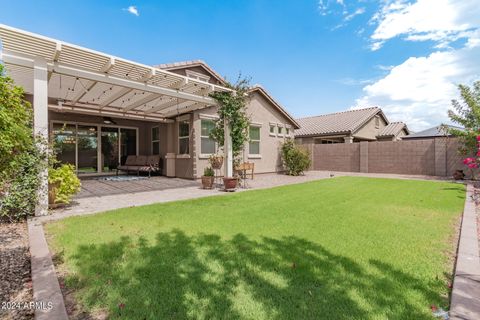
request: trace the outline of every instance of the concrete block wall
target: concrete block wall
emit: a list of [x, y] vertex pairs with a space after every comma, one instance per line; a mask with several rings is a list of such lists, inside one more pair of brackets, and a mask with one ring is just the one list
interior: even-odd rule
[[441, 176], [450, 176], [456, 169], [466, 169], [462, 162], [463, 157], [458, 152], [458, 140], [451, 138], [437, 138], [433, 139], [393, 141], [352, 143], [348, 144], [314, 145], [312, 157], [314, 170], [329, 170], [334, 171], [384, 173]]

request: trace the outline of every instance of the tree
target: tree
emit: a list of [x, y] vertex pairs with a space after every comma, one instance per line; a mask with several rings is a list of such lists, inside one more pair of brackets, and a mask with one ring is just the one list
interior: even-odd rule
[[480, 133], [480, 81], [475, 81], [472, 87], [462, 84], [458, 86], [461, 98], [462, 101], [452, 100], [453, 110], [452, 109], [448, 111], [448, 115], [451, 121], [465, 128], [465, 130], [452, 129], [448, 130], [451, 134], [459, 138], [461, 142], [460, 151], [463, 154], [474, 154], [477, 150], [477, 137]]

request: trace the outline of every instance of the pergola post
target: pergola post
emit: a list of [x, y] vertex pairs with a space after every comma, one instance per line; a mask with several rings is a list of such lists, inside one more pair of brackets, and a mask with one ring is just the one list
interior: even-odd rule
[[224, 143], [225, 163], [225, 167], [224, 165], [225, 171], [224, 176], [227, 177], [233, 177], [233, 158], [232, 139], [230, 133], [230, 126], [227, 120], [225, 120], [224, 123]]
[[40, 186], [38, 192], [38, 202], [35, 209], [35, 215], [39, 216], [48, 214], [48, 163], [47, 159], [48, 153], [48, 72], [46, 60], [42, 58], [36, 58], [34, 62], [34, 74], [33, 89], [34, 93], [33, 98], [34, 122], [34, 135], [37, 141], [40, 150], [45, 157], [41, 166], [40, 177]]

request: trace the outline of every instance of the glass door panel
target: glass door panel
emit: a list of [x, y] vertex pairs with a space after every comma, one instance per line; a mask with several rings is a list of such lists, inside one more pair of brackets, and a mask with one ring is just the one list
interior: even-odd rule
[[122, 165], [124, 164], [128, 155], [136, 155], [137, 153], [137, 139], [136, 135], [137, 131], [134, 129], [126, 129], [122, 128], [120, 129], [121, 139], [121, 157], [120, 161]]
[[75, 157], [76, 141], [76, 125], [57, 123], [53, 123], [53, 147], [56, 154], [57, 159], [62, 163], [68, 163], [74, 166], [76, 165]]
[[98, 147], [97, 126], [92, 126], [78, 125], [77, 130], [78, 158], [77, 171], [79, 174], [92, 173], [98, 173]]
[[119, 128], [103, 127], [101, 129], [101, 154], [102, 172], [110, 172], [114, 171], [117, 167], [119, 163]]

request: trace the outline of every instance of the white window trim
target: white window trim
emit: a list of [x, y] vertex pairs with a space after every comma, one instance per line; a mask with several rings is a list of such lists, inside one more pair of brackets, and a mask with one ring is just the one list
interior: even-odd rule
[[[277, 129], [276, 131], [277, 124], [275, 123], [270, 122], [269, 125], [269, 136], [276, 137], [277, 135]], [[270, 130], [272, 126], [274, 128], [274, 132], [272, 133]]]
[[[277, 136], [282, 137], [286, 136], [285, 135], [285, 131], [284, 128], [285, 128], [283, 124], [281, 124], [277, 123]], [[282, 129], [282, 131], [280, 134], [280, 129]]]
[[201, 152], [202, 144], [202, 138], [211, 138], [208, 136], [202, 136], [201, 123], [202, 120], [208, 120], [212, 121], [216, 119], [208, 118], [199, 118], [201, 119], [200, 124], [200, 153], [199, 158], [202, 159], [208, 158], [213, 154], [215, 154], [218, 148], [217, 142], [215, 141], [214, 140], [215, 146], [215, 151], [212, 153], [203, 153]]
[[[177, 128], [178, 132], [177, 147], [178, 149], [177, 158], [190, 158], [190, 138], [191, 140], [190, 134], [191, 124], [189, 120], [190, 119], [180, 120], [177, 117], [178, 124]], [[189, 153], [185, 154], [180, 154], [180, 139], [187, 139], [188, 137], [188, 142], [189, 146], [188, 147]], [[189, 131], [188, 136], [180, 136], [180, 126], [181, 122], [186, 122], [188, 121]], [[184, 157], [187, 156], [189, 157]]]
[[[291, 137], [292, 131], [292, 127], [289, 125], [285, 125], [285, 136], [287, 137]], [[287, 128], [289, 132], [287, 134]]]
[[[254, 159], [255, 158], [261, 158], [261, 130], [259, 131], [260, 135], [260, 139], [258, 140], [252, 140], [254, 141], [258, 141], [259, 147], [259, 153], [257, 154], [250, 154], [250, 149], [249, 147], [248, 154], [248, 158]], [[261, 129], [262, 125], [263, 124], [259, 123], [251, 122], [250, 125], [252, 127], [256, 127], [260, 129]], [[251, 140], [250, 139], [250, 134], [249, 137], [249, 144]], [[249, 129], [250, 131], [250, 128]]]
[[219, 116], [217, 115], [201, 114], [199, 114], [199, 119], [206, 120], [218, 120], [219, 118]]

